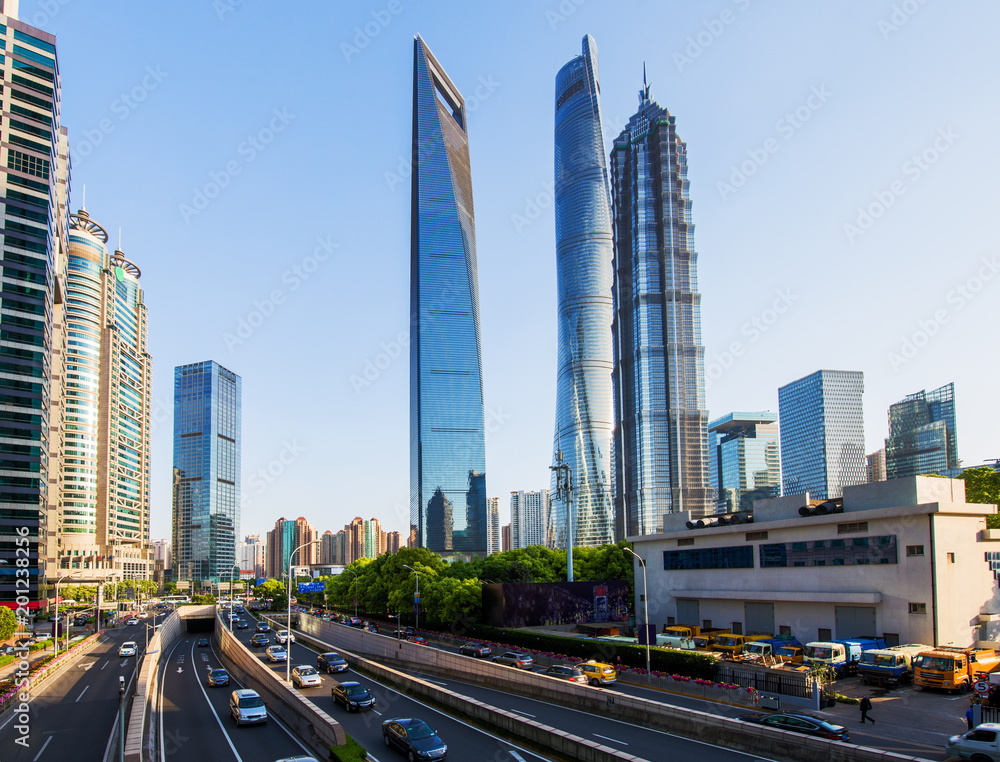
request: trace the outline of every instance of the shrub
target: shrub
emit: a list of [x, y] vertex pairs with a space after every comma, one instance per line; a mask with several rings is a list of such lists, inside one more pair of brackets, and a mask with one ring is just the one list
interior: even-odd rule
[[345, 746], [330, 746], [332, 758], [338, 762], [365, 762], [367, 759], [367, 752], [361, 745], [352, 738], [345, 734], [346, 742]]

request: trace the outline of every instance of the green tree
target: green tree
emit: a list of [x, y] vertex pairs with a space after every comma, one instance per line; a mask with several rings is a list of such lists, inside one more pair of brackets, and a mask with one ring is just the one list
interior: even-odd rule
[[273, 578], [269, 578], [263, 583], [255, 587], [254, 592], [254, 597], [272, 601], [275, 609], [279, 611], [287, 608], [288, 604], [288, 598], [286, 585], [283, 581]]
[[[959, 477], [965, 482], [966, 502], [971, 503], [1000, 504], [1000, 470], [986, 466], [964, 470]], [[987, 516], [987, 527], [992, 528], [1000, 528], [1000, 515], [995, 514]]]
[[432, 576], [427, 582], [421, 585], [421, 610], [426, 621], [446, 627], [466, 619], [477, 621], [481, 618], [482, 591], [481, 584], [476, 580], [467, 579], [463, 580], [450, 577]]
[[0, 608], [0, 641], [5, 641], [12, 637], [17, 628], [17, 619], [12, 609], [8, 607], [4, 606]]
[[172, 582], [167, 582], [164, 586], [164, 595], [178, 595], [178, 589], [176, 583]]

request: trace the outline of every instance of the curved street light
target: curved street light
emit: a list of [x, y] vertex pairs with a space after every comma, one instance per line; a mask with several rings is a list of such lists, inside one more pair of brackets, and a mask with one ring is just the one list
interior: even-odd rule
[[230, 614], [229, 619], [230, 632], [233, 628], [233, 610], [234, 606], [233, 593], [233, 581], [234, 577], [233, 572], [234, 569], [240, 569], [239, 564], [234, 564], [230, 571], [229, 603], [229, 610]]
[[413, 571], [416, 576], [415, 606], [415, 630], [419, 630], [419, 612], [420, 608], [419, 597], [419, 572], [414, 568], [408, 565], [404, 564], [402, 566]]
[[288, 596], [287, 609], [286, 632], [286, 681], [290, 683], [290, 662], [291, 640], [292, 636], [291, 631], [291, 612], [292, 562], [296, 554], [301, 549], [321, 542], [321, 540], [314, 540], [302, 544], [294, 549], [289, 556], [288, 579]]
[[645, 620], [644, 624], [645, 630], [647, 675], [650, 674], [650, 639], [648, 615], [648, 591], [646, 579], [646, 568], [645, 561], [629, 547], [624, 547], [624, 550], [630, 553], [639, 561], [642, 566], [644, 586], [643, 591], [644, 615]]
[[[80, 569], [63, 577], [58, 578], [55, 583], [55, 620], [54, 643], [54, 651], [53, 660], [58, 656], [59, 644], [59, 585], [64, 581], [85, 571], [84, 569]], [[67, 649], [68, 647], [68, 639], [67, 641]]]

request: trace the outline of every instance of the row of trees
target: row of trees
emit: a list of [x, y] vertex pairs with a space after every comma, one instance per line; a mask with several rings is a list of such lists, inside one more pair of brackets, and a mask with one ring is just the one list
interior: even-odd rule
[[[349, 611], [356, 606], [359, 612], [381, 617], [399, 615], [403, 622], [414, 622], [414, 597], [417, 587], [417, 577], [407, 566], [419, 572], [420, 609], [421, 621], [440, 626], [462, 620], [476, 622], [481, 620], [482, 584], [489, 583], [555, 582], [566, 579], [566, 551], [533, 546], [475, 559], [470, 562], [445, 563], [440, 556], [424, 548], [401, 548], [396, 554], [385, 554], [375, 559], [361, 559], [346, 567], [343, 574], [315, 579], [303, 577], [298, 581], [325, 582], [325, 592], [305, 596], [292, 594], [300, 600], [307, 599], [311, 605], [323, 605]], [[632, 557], [624, 551], [625, 543], [590, 548], [574, 548], [574, 579], [579, 581], [598, 580], [627, 580], [632, 588]], [[254, 589], [256, 597], [270, 599], [278, 610], [287, 607], [287, 582], [269, 579]]]
[[[158, 591], [157, 584], [151, 580], [127, 580], [120, 582], [110, 582], [104, 584], [104, 601], [112, 601], [119, 598], [125, 599], [128, 595], [127, 591], [132, 590], [133, 597], [149, 597], [155, 595]], [[94, 602], [97, 595], [97, 585], [87, 584], [66, 584], [59, 587], [60, 596], [65, 599], [88, 602]]]

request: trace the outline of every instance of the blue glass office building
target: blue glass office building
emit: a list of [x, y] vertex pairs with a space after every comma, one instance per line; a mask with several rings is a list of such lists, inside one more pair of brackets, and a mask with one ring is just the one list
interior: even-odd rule
[[921, 391], [907, 396], [901, 401], [890, 406], [888, 415], [890, 435], [885, 441], [887, 479], [893, 479], [926, 474], [944, 474], [959, 467], [955, 405], [954, 384], [950, 383], [932, 391]]
[[863, 372], [822, 370], [779, 388], [779, 416], [783, 494], [792, 495], [808, 492], [813, 499], [841, 498], [844, 487], [866, 483], [867, 479], [862, 404], [864, 381]]
[[174, 580], [210, 580], [216, 583], [228, 579], [237, 558], [237, 539], [239, 535], [241, 430], [241, 377], [212, 361], [175, 367], [174, 377], [174, 418], [172, 564]]
[[[607, 167], [603, 143], [596, 42], [588, 35], [583, 38], [582, 53], [562, 67], [555, 78], [555, 216], [558, 314], [556, 414], [554, 438], [554, 463], [560, 452], [572, 473], [573, 545], [596, 546], [616, 540], [612, 498], [613, 357], [612, 336], [612, 277], [613, 239]], [[547, 541], [549, 547], [567, 547], [567, 500], [557, 495], [554, 475]]]
[[711, 511], [712, 490], [709, 485], [707, 413], [705, 398], [704, 349], [701, 340], [700, 299], [685, 145], [676, 133], [674, 116], [651, 100], [646, 82], [639, 93], [640, 107], [613, 144], [611, 168], [615, 240], [614, 322], [616, 419], [615, 434], [615, 513], [624, 537], [660, 532], [666, 514], [685, 511], [699, 517]]
[[779, 430], [776, 414], [769, 412], [734, 412], [708, 423], [710, 439], [710, 482], [715, 492], [715, 513], [724, 513], [752, 510], [754, 500], [780, 496], [781, 484], [779, 442]]
[[441, 554], [463, 556], [487, 554], [487, 505], [485, 479], [485, 433], [475, 227], [466, 110], [463, 97], [419, 36], [414, 43], [411, 200], [410, 463], [411, 495], [411, 535], [415, 535], [417, 545]]

